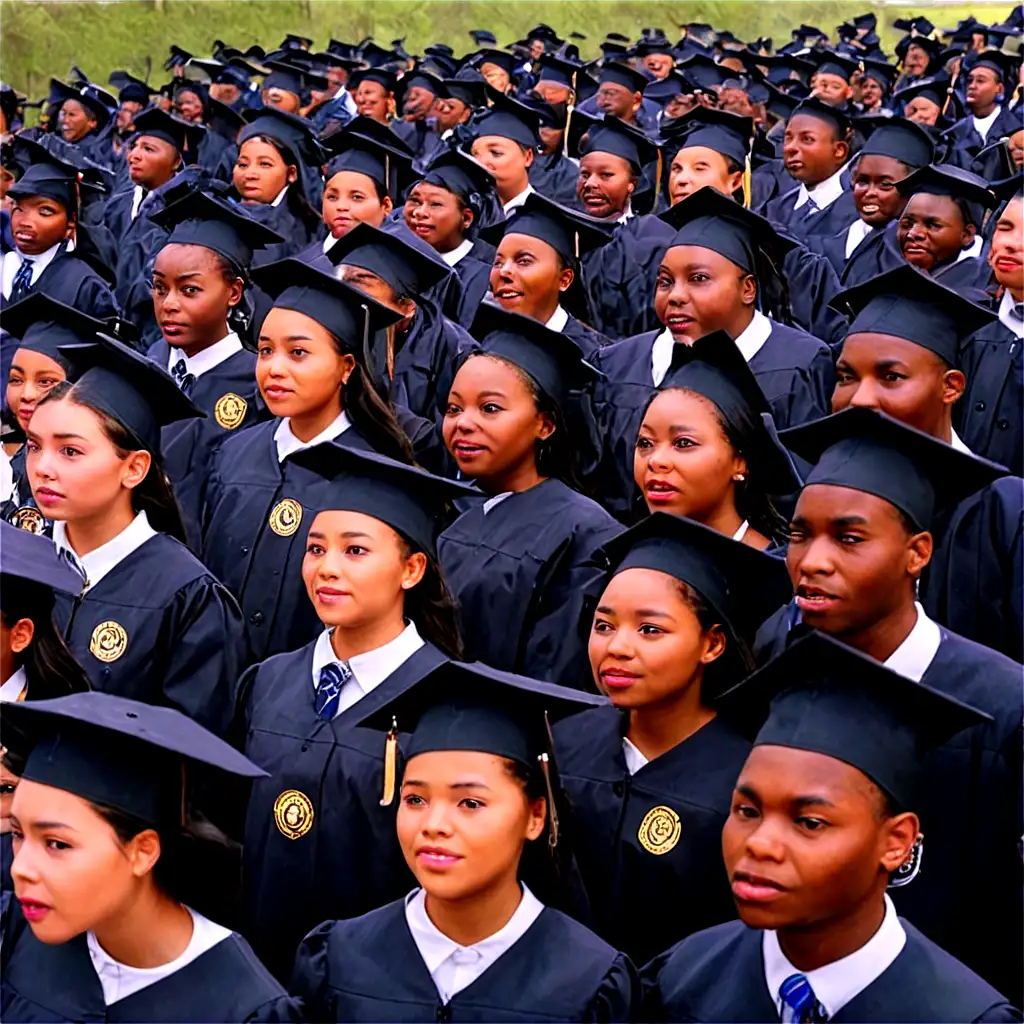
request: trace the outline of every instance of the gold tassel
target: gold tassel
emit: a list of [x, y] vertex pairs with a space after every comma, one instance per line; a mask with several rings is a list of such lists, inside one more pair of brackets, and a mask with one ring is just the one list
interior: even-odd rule
[[397, 756], [397, 740], [398, 736], [397, 721], [393, 717], [391, 729], [387, 733], [385, 746], [383, 795], [379, 806], [390, 806], [394, 799], [396, 784]]
[[744, 207], [750, 209], [752, 201], [752, 181], [751, 158], [749, 150], [745, 156], [743, 178]]
[[663, 173], [663, 154], [659, 145], [656, 150], [656, 174], [654, 204], [652, 209], [652, 213], [656, 213], [658, 203], [661, 193]]
[[580, 256], [579, 237], [579, 231], [574, 232], [575, 253], [575, 257], [578, 262]]
[[395, 325], [393, 324], [386, 329], [386, 368], [389, 382], [393, 382], [394, 376], [395, 348]]
[[546, 784], [548, 803], [548, 810], [550, 821], [549, 847], [553, 850], [557, 846], [559, 835], [559, 823], [550, 773], [550, 765], [548, 753], [539, 754], [539, 760]]
[[942, 107], [940, 116], [945, 116], [948, 107], [954, 93], [955, 88], [960, 72], [960, 68], [959, 67], [952, 77], [949, 84], [945, 101]]

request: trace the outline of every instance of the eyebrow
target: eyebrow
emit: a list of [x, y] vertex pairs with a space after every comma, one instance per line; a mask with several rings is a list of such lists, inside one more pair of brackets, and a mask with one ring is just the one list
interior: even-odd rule
[[866, 517], [854, 514], [836, 517], [830, 521], [833, 526], [842, 526], [868, 525], [869, 521]]
[[85, 436], [72, 433], [57, 433], [52, 436], [58, 440], [69, 440], [67, 439], [88, 440]]
[[[284, 337], [282, 340], [286, 342], [303, 341], [313, 341], [314, 339], [310, 336], [303, 334], [295, 334]], [[272, 342], [275, 340], [272, 336], [261, 334], [259, 338], [260, 341], [266, 340]]]
[[502, 398], [506, 397], [503, 391], [497, 390], [487, 390], [479, 393], [478, 398], [479, 399], [490, 397], [495, 397]]
[[746, 784], [740, 784], [736, 786], [736, 791], [742, 795], [756, 802], [760, 802], [760, 798], [756, 791], [750, 786]]
[[[448, 788], [453, 790], [468, 789], [492, 789], [486, 783], [480, 780], [467, 780], [450, 784]], [[408, 779], [403, 782], [403, 788], [407, 786], [412, 786], [429, 787], [430, 783], [422, 780], [414, 779]]]
[[792, 800], [792, 805], [796, 808], [802, 808], [815, 805], [822, 806], [835, 807], [834, 803], [823, 796], [815, 795], [805, 795], [797, 797]]
[[62, 829], [70, 831], [77, 832], [78, 830], [66, 823], [55, 821], [29, 821], [29, 827], [38, 830]]

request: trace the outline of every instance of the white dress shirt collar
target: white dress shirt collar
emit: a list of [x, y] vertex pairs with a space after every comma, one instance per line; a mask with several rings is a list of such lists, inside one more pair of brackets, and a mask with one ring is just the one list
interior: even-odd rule
[[121, 562], [158, 533], [150, 525], [146, 511], [140, 511], [126, 528], [113, 538], [87, 554], [79, 556], [74, 550], [67, 539], [65, 521], [54, 522], [52, 539], [57, 548], [65, 550], [82, 569], [86, 578], [84, 593], [95, 587]]
[[772, 323], [770, 319], [758, 310], [754, 310], [752, 320], [745, 330], [735, 339], [735, 344], [743, 356], [746, 362], [750, 362], [767, 341], [772, 331]]
[[665, 327], [663, 331], [658, 335], [653, 343], [651, 361], [652, 379], [655, 386], [660, 386], [668, 371], [676, 342], [669, 328]]
[[243, 350], [243, 346], [237, 334], [232, 332], [216, 343], [190, 357], [183, 350], [172, 347], [169, 354], [168, 367], [169, 372], [180, 359], [185, 361], [186, 373], [190, 373], [198, 379], [201, 375], [215, 368], [237, 353]]
[[615, 223], [624, 224], [635, 216], [631, 206], [631, 202], [627, 199], [627, 204], [623, 212], [615, 221]]
[[545, 325], [549, 329], [558, 332], [563, 331], [569, 319], [569, 313], [559, 304], [556, 309]]
[[469, 239], [465, 239], [461, 244], [454, 249], [446, 253], [439, 253], [440, 257], [449, 267], [453, 267], [469, 254], [473, 248], [474, 242]]
[[329, 233], [322, 243], [322, 249], [325, 256], [338, 239], [335, 239], [333, 235]]
[[845, 257], [848, 259], [860, 244], [872, 231], [872, 227], [859, 218], [848, 227], [845, 248]]
[[950, 444], [953, 449], [970, 455], [974, 454], [959, 436], [955, 430], [951, 428], [951, 437]]
[[277, 207], [283, 202], [288, 192], [290, 183], [284, 187], [270, 205]]
[[622, 740], [623, 751], [625, 763], [627, 770], [631, 776], [636, 774], [639, 770], [649, 763], [649, 760], [625, 735]]
[[1019, 339], [1024, 339], [1024, 321], [1018, 319], [1012, 315], [1012, 311], [1017, 304], [1009, 290], [1005, 290], [999, 305], [998, 314], [1000, 322]]
[[92, 965], [102, 986], [105, 1005], [109, 1006], [177, 972], [207, 952], [233, 933], [229, 930], [209, 920], [188, 907], [193, 920], [192, 936], [184, 951], [174, 960], [155, 968], [135, 968], [116, 961], [102, 948], [92, 931], [87, 932], [87, 945]]
[[845, 166], [810, 190], [804, 184], [800, 185], [794, 209], [799, 209], [812, 199], [819, 210], [824, 210], [840, 197], [844, 191], [842, 176]]
[[516, 910], [504, 927], [492, 935], [468, 947], [462, 947], [440, 932], [430, 919], [425, 908], [425, 893], [423, 889], [414, 890], [406, 899], [406, 921], [415, 944], [434, 983], [442, 1003], [447, 1004], [454, 996], [474, 982], [525, 934], [544, 910], [544, 905], [522, 884], [522, 898]]
[[[34, 285], [45, 270], [61, 250], [62, 243], [58, 243], [38, 255], [25, 257], [16, 248], [7, 252], [3, 255], [1, 291], [5, 299], [9, 297], [13, 286], [14, 278], [26, 258], [32, 261], [32, 267], [30, 285]], [[63, 251], [70, 252], [74, 251], [74, 240], [68, 239]]]
[[352, 426], [345, 412], [342, 412], [332, 423], [319, 434], [307, 442], [302, 441], [295, 436], [290, 427], [290, 420], [286, 418], [282, 419], [275, 431], [274, 438], [277, 449], [279, 462], [283, 462], [288, 456], [327, 441], [335, 439]]
[[941, 642], [941, 632], [939, 626], [926, 615], [921, 604], [915, 602], [917, 618], [914, 626], [906, 638], [884, 663], [884, 666], [904, 677], [919, 683], [936, 655]]
[[506, 216], [514, 209], [518, 208], [524, 204], [528, 196], [536, 191], [531, 183], [527, 188], [503, 205], [503, 209]]
[[991, 114], [984, 118], [979, 118], [972, 115], [972, 120], [974, 128], [981, 135], [983, 142], [987, 142], [987, 137], [989, 132], [1000, 113], [1002, 108], [997, 105]]
[[135, 185], [133, 192], [133, 197], [131, 211], [131, 220], [133, 221], [137, 218], [141, 205], [145, 198], [147, 193], [145, 189], [140, 185]]
[[20, 667], [14, 671], [10, 677], [0, 686], [0, 703], [4, 703], [9, 702], [13, 703], [19, 700], [27, 685], [27, 676], [24, 668]]
[[[342, 687], [335, 717], [352, 706], [387, 679], [424, 645], [414, 623], [410, 622], [398, 636], [381, 647], [353, 657], [348, 663], [353, 675]], [[314, 648], [312, 659], [312, 679], [314, 691], [318, 688], [321, 670], [329, 664], [339, 664], [331, 643], [332, 629], [325, 629], [320, 635]]]
[[965, 259], [972, 258], [979, 258], [982, 252], [983, 242], [982, 236], [978, 233], [970, 246], [962, 250], [957, 257], [956, 261], [957, 263]]
[[878, 930], [864, 946], [845, 957], [816, 969], [802, 972], [790, 963], [781, 948], [776, 932], [769, 930], [763, 931], [762, 950], [765, 980], [782, 1021], [792, 1021], [792, 1012], [779, 995], [780, 986], [791, 975], [802, 974], [806, 977], [817, 999], [824, 1007], [829, 1019], [833, 1018], [841, 1009], [876, 980], [894, 962], [906, 943], [906, 934], [890, 898], [886, 894], [884, 919]]

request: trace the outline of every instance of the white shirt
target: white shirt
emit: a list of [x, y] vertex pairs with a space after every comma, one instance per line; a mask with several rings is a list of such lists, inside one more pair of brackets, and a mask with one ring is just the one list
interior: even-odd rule
[[989, 132], [1000, 113], [1002, 108], [1000, 106], [996, 106], [992, 113], [984, 118], [980, 118], [972, 116], [973, 125], [976, 131], [981, 135], [983, 142], [987, 142], [987, 137]]
[[446, 253], [439, 253], [440, 257], [448, 266], [453, 267], [469, 254], [472, 249], [474, 244], [472, 240], [467, 239], [454, 249]]
[[[411, 621], [396, 638], [379, 648], [353, 657], [348, 663], [353, 675], [342, 687], [335, 717], [352, 706], [382, 683], [424, 645], [415, 625]], [[320, 635], [314, 648], [312, 659], [312, 683], [315, 691], [319, 684], [321, 670], [329, 664], [340, 664], [331, 645], [331, 629], [326, 629]]]
[[549, 329], [558, 332], [563, 331], [569, 319], [569, 313], [559, 304], [556, 309], [545, 325]]
[[544, 905], [522, 884], [522, 898], [516, 910], [504, 927], [492, 935], [468, 947], [460, 946], [437, 929], [425, 910], [425, 890], [416, 889], [406, 897], [406, 921], [415, 944], [434, 983], [441, 1001], [445, 1005], [456, 995], [474, 982], [525, 934], [544, 910]]
[[288, 456], [297, 452], [314, 446], [329, 440], [334, 440], [352, 425], [343, 411], [332, 423], [319, 434], [307, 442], [302, 441], [295, 436], [291, 429], [289, 418], [284, 418], [275, 430], [274, 439], [277, 449], [279, 462], [283, 462]]
[[192, 917], [193, 923], [192, 937], [182, 954], [174, 960], [155, 968], [135, 968], [116, 961], [102, 948], [92, 931], [87, 932], [87, 944], [91, 961], [102, 986], [105, 1005], [109, 1006], [177, 972], [207, 952], [232, 934], [230, 930], [211, 921], [190, 908], [186, 908]]
[[968, 248], [961, 250], [955, 262], [959, 262], [968, 258], [980, 258], [983, 244], [983, 239], [979, 233]]
[[616, 219], [615, 223], [623, 224], [634, 216], [630, 201], [627, 200], [627, 204], [622, 214]]
[[919, 683], [935, 656], [941, 643], [941, 632], [939, 626], [926, 615], [920, 603], [915, 602], [917, 617], [914, 627], [905, 639], [883, 664], [888, 668], [906, 678]]
[[243, 350], [243, 346], [237, 334], [232, 332], [216, 343], [190, 357], [182, 349], [171, 347], [168, 362], [169, 373], [179, 360], [185, 360], [186, 373], [190, 373], [198, 379], [203, 373], [210, 371], [237, 353]]
[[[772, 328], [772, 320], [755, 309], [751, 322], [743, 332], [734, 341], [745, 360], [749, 363], [769, 338]], [[671, 363], [675, 340], [670, 330], [666, 327], [655, 340], [652, 349], [652, 378], [655, 386], [660, 386], [666, 375]]]
[[283, 202], [288, 191], [289, 185], [286, 185], [279, 193], [270, 205], [277, 207]]
[[799, 209], [813, 199], [815, 204], [819, 210], [824, 210], [842, 195], [844, 189], [841, 176], [845, 167], [837, 171], [833, 175], [810, 190], [804, 184], [800, 185], [796, 201], [794, 205], [794, 210]]
[[133, 198], [131, 210], [131, 220], [134, 221], [137, 217], [142, 203], [145, 197], [146, 193], [142, 186], [136, 185], [133, 191]]
[[964, 453], [972, 455], [974, 454], [958, 435], [951, 427], [951, 437], [950, 444], [953, 449]]
[[793, 1012], [784, 1002], [779, 994], [781, 984], [793, 974], [803, 974], [807, 979], [817, 999], [824, 1007], [830, 1019], [871, 984], [894, 962], [906, 943], [906, 934], [890, 898], [885, 895], [885, 915], [879, 929], [864, 946], [845, 957], [816, 969], [801, 972], [790, 963], [782, 950], [775, 931], [767, 930], [763, 932], [762, 953], [766, 984], [784, 1024], [793, 1021]]
[[535, 192], [535, 188], [530, 184], [525, 190], [514, 197], [507, 203], [503, 204], [503, 209], [506, 216], [513, 210], [523, 205], [529, 195]]
[[[30, 286], [35, 284], [43, 272], [55, 258], [62, 243], [58, 243], [36, 256], [25, 257], [16, 248], [4, 254], [0, 271], [0, 289], [5, 299], [10, 297], [15, 276], [26, 258], [32, 261], [32, 266]], [[68, 252], [74, 251], [74, 242], [69, 239], [64, 250]]]
[[341, 85], [332, 98], [333, 99], [343, 99], [345, 108], [351, 115], [356, 116], [358, 111], [354, 99], [351, 94], [347, 89], [346, 85]]
[[635, 774], [642, 768], [649, 763], [649, 759], [626, 737], [623, 737], [622, 744], [625, 763], [627, 770], [631, 776]]
[[483, 513], [485, 515], [502, 502], [516, 493], [512, 491], [507, 491], [491, 497], [485, 501], [482, 507]]
[[66, 524], [63, 520], [54, 522], [52, 539], [57, 548], [65, 550], [82, 569], [86, 578], [83, 594], [93, 588], [122, 561], [158, 533], [150, 525], [146, 511], [139, 511], [129, 525], [112, 539], [85, 555], [77, 555], [66, 537]]
[[21, 696], [27, 685], [27, 678], [24, 668], [18, 668], [0, 687], [0, 703], [9, 702], [17, 702]]
[[999, 306], [998, 313], [999, 319], [1002, 324], [1019, 338], [1024, 340], [1024, 321], [1019, 320], [1011, 314], [1016, 303], [1010, 291], [1005, 289]]
[[871, 233], [872, 227], [859, 218], [852, 223], [848, 229], [845, 246], [845, 255], [847, 260], [863, 240]]

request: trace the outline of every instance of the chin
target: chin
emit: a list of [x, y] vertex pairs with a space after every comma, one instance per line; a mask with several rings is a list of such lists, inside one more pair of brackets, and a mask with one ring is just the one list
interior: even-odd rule
[[778, 907], [736, 903], [737, 913], [741, 921], [749, 928], [763, 930], [776, 930], [793, 925], [792, 915], [781, 912]]

